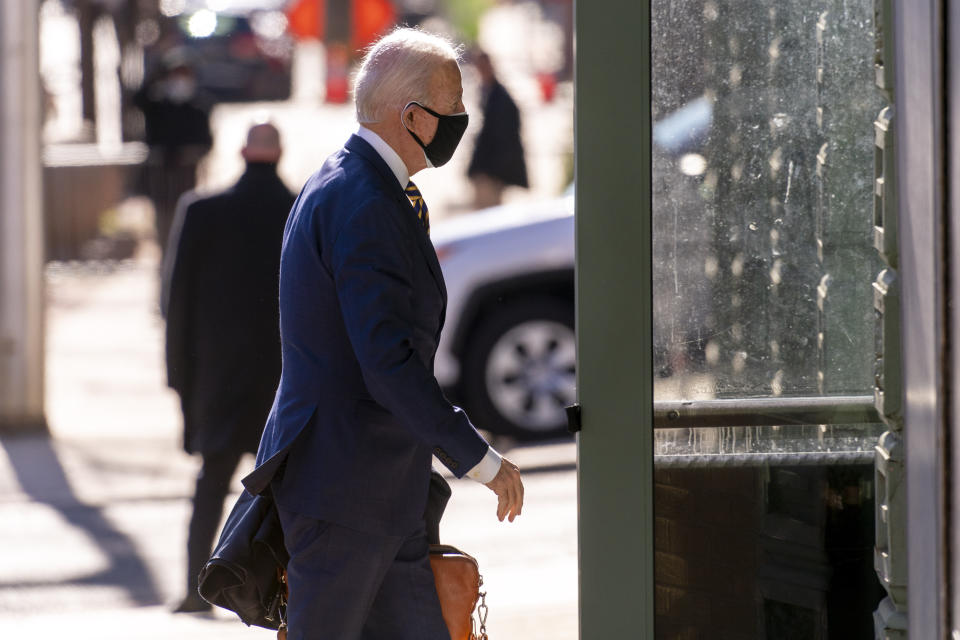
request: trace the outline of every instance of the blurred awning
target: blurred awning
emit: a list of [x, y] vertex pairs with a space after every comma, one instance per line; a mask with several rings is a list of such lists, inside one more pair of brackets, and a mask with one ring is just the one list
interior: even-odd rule
[[[364, 48], [396, 24], [396, 11], [392, 0], [348, 0], [350, 8], [351, 38], [350, 46], [354, 51]], [[326, 24], [326, 0], [293, 0], [287, 10], [290, 32], [299, 39], [316, 39], [325, 40]]]

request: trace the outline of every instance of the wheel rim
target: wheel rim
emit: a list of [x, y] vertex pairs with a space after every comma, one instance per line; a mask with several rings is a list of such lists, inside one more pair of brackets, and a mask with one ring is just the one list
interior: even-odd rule
[[571, 328], [561, 323], [543, 320], [532, 320], [515, 326], [501, 336], [492, 347], [486, 366], [485, 374], [488, 393], [493, 406], [499, 413], [524, 430], [535, 431], [548, 431], [563, 425], [565, 417], [564, 407], [575, 402], [575, 369], [576, 359], [575, 336]]

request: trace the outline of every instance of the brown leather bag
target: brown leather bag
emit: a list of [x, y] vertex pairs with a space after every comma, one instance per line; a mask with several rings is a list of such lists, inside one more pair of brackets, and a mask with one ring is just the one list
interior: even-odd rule
[[[447, 545], [431, 545], [429, 556], [444, 619], [452, 640], [487, 640], [485, 624], [487, 613], [485, 594], [479, 591], [483, 583], [476, 559], [454, 547]], [[476, 608], [480, 621], [480, 630], [478, 636], [472, 613]], [[479, 600], [480, 606], [476, 607]]]
[[[447, 545], [431, 545], [429, 557], [441, 606], [443, 616], [449, 632], [451, 640], [488, 640], [485, 625], [488, 611], [485, 601], [485, 593], [479, 592], [483, 582], [476, 559], [454, 547]], [[278, 631], [278, 640], [286, 640], [287, 631], [285, 621]], [[479, 619], [479, 634], [473, 616], [475, 608]], [[281, 580], [284, 587], [286, 597], [286, 572], [284, 569]]]

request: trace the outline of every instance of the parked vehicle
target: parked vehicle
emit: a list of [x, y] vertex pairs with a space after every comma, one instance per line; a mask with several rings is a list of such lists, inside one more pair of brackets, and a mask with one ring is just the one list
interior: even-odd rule
[[448, 293], [447, 319], [435, 363], [436, 375], [442, 386], [466, 408], [479, 427], [524, 439], [560, 435], [565, 427], [564, 407], [575, 402], [574, 259], [573, 193], [544, 202], [498, 207], [436, 223], [431, 233], [444, 272]]
[[216, 102], [239, 102], [288, 99], [291, 95], [293, 39], [289, 32], [287, 18], [282, 10], [284, 4], [278, 0], [258, 1], [224, 0], [216, 5], [216, 10], [208, 8], [208, 4], [191, 0], [162, 18], [161, 33], [167, 34], [146, 50], [148, 68], [172, 49], [178, 49], [188, 56], [195, 69], [200, 88]]

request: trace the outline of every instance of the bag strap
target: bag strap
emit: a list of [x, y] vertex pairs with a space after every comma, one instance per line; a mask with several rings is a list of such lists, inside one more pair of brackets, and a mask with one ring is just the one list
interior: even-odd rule
[[[480, 601], [476, 609], [479, 620], [480, 627], [480, 631], [479, 635], [473, 634], [477, 640], [489, 640], [486, 629], [486, 622], [489, 611], [485, 600], [486, 592], [483, 591], [479, 593]], [[480, 575], [480, 587], [483, 587], [483, 579]]]
[[288, 630], [286, 616], [287, 601], [289, 594], [289, 587], [287, 581], [287, 572], [286, 568], [278, 568], [278, 575], [280, 583], [280, 587], [279, 596], [281, 600], [278, 610], [280, 617], [280, 624], [277, 633], [277, 640], [286, 640]]

